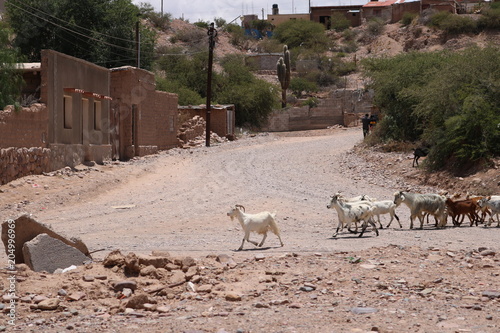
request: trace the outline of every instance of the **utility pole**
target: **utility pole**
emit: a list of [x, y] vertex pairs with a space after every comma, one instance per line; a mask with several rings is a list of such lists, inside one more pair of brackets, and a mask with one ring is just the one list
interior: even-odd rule
[[138, 19], [136, 23], [136, 63], [137, 61], [136, 67], [139, 68], [140, 68], [140, 21], [140, 14], [138, 14], [137, 17]]
[[217, 30], [214, 29], [214, 23], [212, 22], [209, 28], [207, 33], [209, 37], [209, 53], [208, 66], [207, 85], [207, 89], [206, 112], [206, 146], [209, 147], [210, 145], [210, 138], [211, 126], [210, 122], [211, 108], [211, 95], [212, 77], [213, 55], [213, 51], [215, 44], [215, 38], [217, 35]]

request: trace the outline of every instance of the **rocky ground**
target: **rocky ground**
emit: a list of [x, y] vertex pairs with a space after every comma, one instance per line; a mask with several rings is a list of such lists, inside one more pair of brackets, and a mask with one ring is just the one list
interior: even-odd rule
[[[349, 195], [364, 193], [381, 198], [390, 196], [398, 188], [425, 192], [443, 190], [474, 190], [473, 184], [480, 183], [498, 194], [498, 172], [477, 174], [462, 180], [427, 175], [419, 168], [411, 168], [411, 153], [385, 153], [365, 148], [360, 142], [360, 128], [336, 129], [318, 131], [249, 135], [208, 148], [177, 149], [130, 161], [65, 169], [45, 175], [25, 177], [0, 187], [1, 221], [26, 213], [68, 235], [81, 237], [93, 252], [94, 261], [63, 273], [34, 272], [21, 263], [14, 272], [4, 268], [0, 271], [3, 294], [2, 308], [5, 315], [1, 330], [44, 332], [127, 332], [148, 330], [154, 332], [499, 332], [500, 298], [498, 239], [500, 228], [468, 227], [437, 229], [427, 224], [423, 230], [408, 230], [408, 210], [402, 206], [397, 212], [404, 226], [380, 230], [380, 237], [369, 231], [361, 240], [343, 231], [336, 239], [330, 238], [338, 217], [325, 209], [327, 196], [338, 189]], [[280, 247], [274, 235], [270, 234], [262, 250], [246, 243], [244, 251], [236, 251], [243, 233], [235, 221], [231, 222], [224, 214], [233, 203], [245, 204], [250, 212], [260, 206], [277, 208], [284, 247]], [[8, 324], [12, 295], [15, 301], [15, 325]], [[16, 277], [15, 296], [9, 292], [12, 275]]]

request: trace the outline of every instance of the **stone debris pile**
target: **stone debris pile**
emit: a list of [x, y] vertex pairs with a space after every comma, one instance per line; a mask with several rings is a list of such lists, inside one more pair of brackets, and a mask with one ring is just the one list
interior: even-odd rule
[[[272, 321], [276, 312], [291, 326], [310, 324], [316, 327], [330, 327], [336, 331], [367, 331], [392, 332], [410, 331], [416, 322], [421, 331], [440, 331], [450, 327], [457, 331], [475, 331], [474, 327], [482, 327], [484, 332], [496, 332], [500, 291], [497, 283], [500, 266], [496, 250], [483, 248], [457, 251], [436, 248], [424, 249], [391, 245], [383, 248], [374, 248], [354, 253], [318, 253], [302, 255], [291, 253], [274, 256], [256, 254], [237, 260], [228, 254], [210, 255], [203, 258], [175, 257], [164, 251], [154, 251], [149, 255], [130, 253], [124, 255], [118, 250], [110, 252], [102, 262], [92, 262], [63, 273], [50, 274], [32, 271], [24, 264], [17, 264], [18, 312], [27, 314], [18, 324], [20, 330], [36, 325], [37, 329], [92, 331], [104, 324], [111, 332], [138, 320], [151, 321], [158, 329], [167, 327], [172, 331], [183, 331], [187, 328], [202, 332], [218, 332], [222, 326], [229, 332], [237, 331], [242, 323], [265, 324], [269, 331], [277, 331], [282, 324]], [[11, 297], [4, 293], [1, 307], [4, 311]], [[320, 313], [312, 323], [308, 320], [311, 313]]]
[[[193, 147], [202, 146], [206, 144], [206, 122], [203, 117], [199, 116], [194, 116], [194, 117], [183, 123], [178, 131], [178, 135], [179, 147], [186, 149]], [[210, 143], [221, 143], [229, 141], [227, 138], [220, 137], [220, 136], [213, 132], [211, 132], [210, 137]]]

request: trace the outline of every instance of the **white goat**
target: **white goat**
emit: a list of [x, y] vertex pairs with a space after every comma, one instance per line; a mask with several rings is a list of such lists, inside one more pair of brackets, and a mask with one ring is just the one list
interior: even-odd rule
[[398, 206], [391, 200], [384, 200], [382, 201], [377, 201], [371, 202], [372, 205], [374, 209], [373, 210], [373, 214], [377, 217], [380, 228], [382, 229], [382, 225], [380, 221], [380, 215], [386, 214], [390, 214], [391, 218], [386, 228], [389, 228], [395, 217], [401, 229], [403, 227], [402, 226], [400, 222], [399, 217], [396, 215], [395, 210]]
[[402, 203], [406, 204], [410, 210], [410, 229], [413, 229], [413, 222], [415, 217], [418, 217], [420, 221], [420, 229], [423, 229], [424, 213], [428, 213], [431, 215], [435, 216], [438, 221], [437, 227], [445, 227], [447, 218], [446, 210], [445, 197], [437, 194], [422, 194], [403, 191], [399, 191], [394, 194], [394, 203], [397, 207]]
[[[267, 211], [254, 214], [249, 214], [245, 213], [245, 208], [241, 205], [236, 205], [226, 214], [232, 219], [237, 218], [244, 232], [244, 237], [241, 245], [238, 250], [242, 250], [245, 240], [259, 247], [261, 247], [267, 237], [267, 232], [272, 231], [279, 239], [282, 247], [284, 245], [280, 236], [280, 232], [275, 220], [276, 213], [267, 212]], [[254, 232], [264, 235], [259, 245], [258, 243], [249, 239], [250, 232]]]
[[[344, 197], [342, 193], [343, 192], [337, 192], [336, 194], [338, 197], [338, 199], [348, 203], [363, 203], [368, 204], [373, 202], [377, 200], [376, 199], [364, 194], [349, 198]], [[352, 231], [349, 226], [348, 229], [350, 232], [356, 233], [358, 228], [357, 222], [355, 220], [354, 225], [355, 225], [355, 229], [356, 230]], [[383, 228], [379, 220], [380, 227], [381, 229]], [[343, 225], [342, 227], [341, 231], [343, 229]]]
[[346, 225], [349, 231], [354, 232], [349, 229], [351, 223], [355, 223], [359, 221], [363, 220], [362, 230], [359, 236], [360, 238], [362, 236], [367, 227], [367, 223], [371, 224], [378, 237], [379, 234], [377, 228], [373, 220], [373, 208], [371, 204], [366, 202], [346, 203], [341, 199], [341, 195], [337, 193], [331, 197], [331, 199], [327, 207], [328, 209], [335, 208], [337, 212], [339, 221], [338, 226], [336, 231], [332, 237], [336, 237], [338, 234], [340, 228]]
[[490, 226], [493, 221], [494, 223], [494, 215], [496, 215], [497, 219], [497, 227], [500, 227], [500, 220], [499, 216], [500, 212], [500, 196], [490, 196], [482, 199], [478, 201], [478, 206], [482, 209], [484, 209], [489, 208], [491, 212], [490, 218], [487, 224], [485, 225]]

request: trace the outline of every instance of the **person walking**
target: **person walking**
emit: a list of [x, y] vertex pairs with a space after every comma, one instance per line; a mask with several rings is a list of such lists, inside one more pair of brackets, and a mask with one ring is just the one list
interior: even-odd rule
[[365, 137], [369, 134], [370, 126], [370, 119], [368, 114], [365, 114], [363, 118], [362, 116], [362, 122], [363, 136]]

